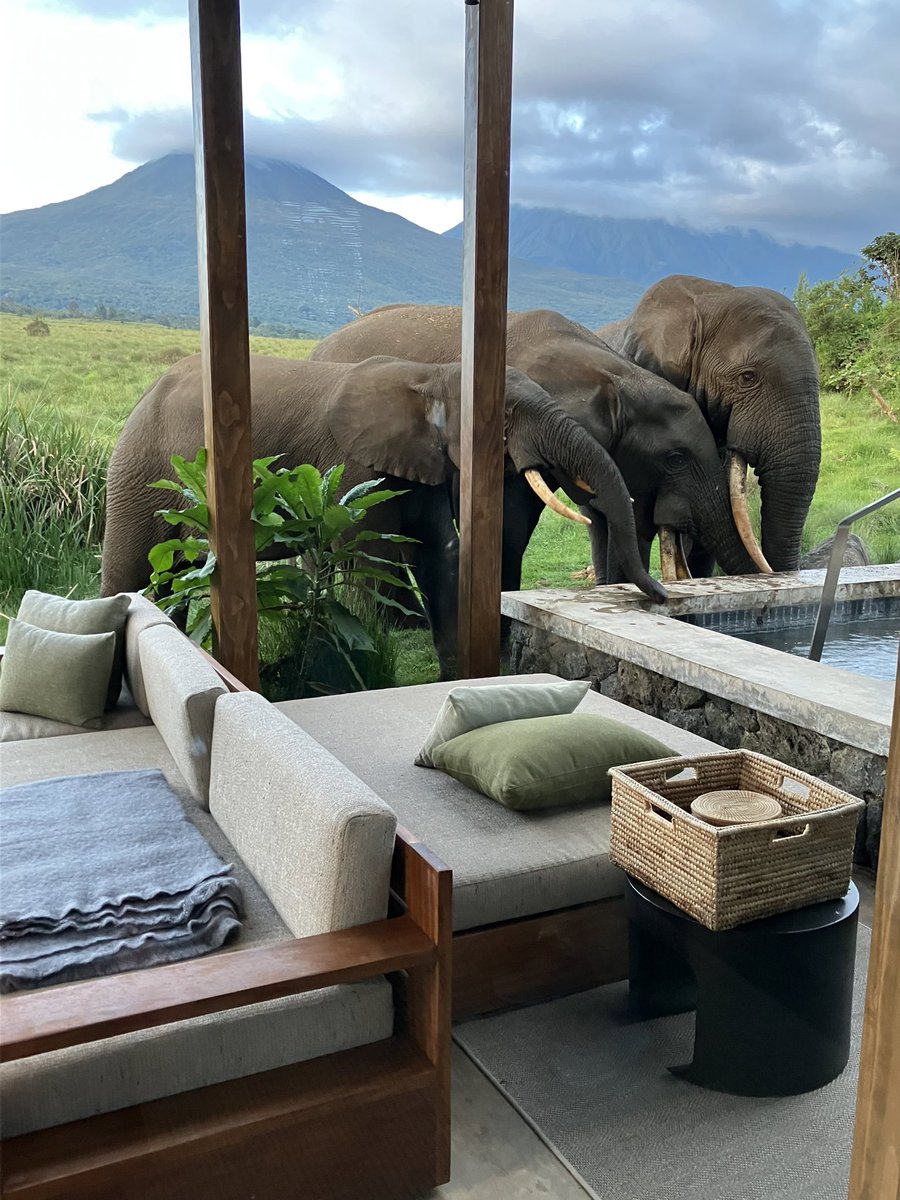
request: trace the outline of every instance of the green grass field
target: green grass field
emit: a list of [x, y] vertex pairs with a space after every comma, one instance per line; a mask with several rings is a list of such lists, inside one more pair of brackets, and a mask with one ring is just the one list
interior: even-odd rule
[[[0, 475], [4, 569], [0, 569], [0, 614], [14, 613], [23, 589], [29, 585], [76, 595], [96, 594], [97, 550], [72, 562], [68, 542], [73, 514], [88, 525], [102, 482], [102, 467], [127, 416], [144, 391], [171, 363], [199, 349], [199, 333], [158, 326], [47, 319], [50, 335], [38, 338], [24, 333], [30, 319], [0, 313], [0, 442], [5, 443]], [[804, 534], [804, 550], [831, 536], [839, 519], [898, 485], [900, 478], [900, 425], [891, 423], [867, 392], [850, 397], [830, 392], [822, 395], [823, 459], [819, 484]], [[546, 511], [533, 538], [524, 562], [523, 587], [589, 585], [572, 577], [591, 561], [585, 530]], [[892, 505], [860, 523], [857, 528], [876, 562], [900, 561], [900, 510]], [[434, 677], [435, 664], [426, 632], [401, 633], [400, 678], [406, 683]], [[53, 511], [34, 525], [55, 470], [63, 473], [62, 457], [69, 463], [68, 472], [82, 464], [84, 477], [75, 494], [57, 495]], [[251, 337], [253, 352], [305, 359], [315, 342]], [[15, 454], [30, 456], [28, 488], [21, 486], [21, 466], [13, 462]], [[38, 446], [47, 428], [54, 430], [52, 443]]]

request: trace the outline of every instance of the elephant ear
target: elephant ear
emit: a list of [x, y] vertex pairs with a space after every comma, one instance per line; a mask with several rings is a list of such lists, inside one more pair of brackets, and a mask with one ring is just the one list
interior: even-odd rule
[[622, 352], [636, 364], [664, 378], [683, 390], [687, 390], [692, 376], [692, 368], [702, 335], [702, 320], [696, 286], [705, 282], [694, 277], [674, 275], [664, 278], [647, 290], [627, 323], [627, 332]]
[[452, 472], [459, 453], [459, 380], [453, 378], [453, 368], [409, 362], [391, 357], [380, 356], [369, 358], [351, 368], [330, 398], [326, 415], [330, 431], [345, 457], [378, 472], [429, 485], [441, 484]]

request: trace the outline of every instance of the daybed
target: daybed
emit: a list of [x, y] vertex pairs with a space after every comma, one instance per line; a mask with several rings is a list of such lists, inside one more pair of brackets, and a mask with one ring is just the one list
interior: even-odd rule
[[229, 948], [189, 961], [5, 996], [0, 1003], [4, 1197], [157, 1200], [302, 1197], [306, 1199], [419, 1196], [449, 1177], [449, 1010], [450, 872], [398, 824], [391, 809], [317, 743], [256, 694], [229, 694], [213, 668], [170, 623], [132, 625], [129, 683], [152, 724], [72, 734], [42, 728], [2, 746], [3, 784], [109, 770], [159, 767], [217, 853], [235, 864], [247, 910], [240, 936]]
[[[537, 684], [560, 681], [555, 675], [537, 675], [441, 683], [280, 703], [278, 707], [368, 784], [453, 871], [453, 1012], [456, 1019], [567, 994], [627, 976], [627, 925], [624, 912], [622, 872], [609, 861], [609, 805], [584, 806], [523, 813], [509, 810], [435, 770], [416, 766], [413, 761], [448, 692], [454, 687], [519, 682]], [[720, 746], [589, 690], [577, 712], [597, 712], [644, 730], [681, 755], [721, 752]]]

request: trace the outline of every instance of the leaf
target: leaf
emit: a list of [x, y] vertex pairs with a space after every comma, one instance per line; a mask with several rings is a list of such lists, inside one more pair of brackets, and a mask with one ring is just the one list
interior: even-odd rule
[[351, 505], [355, 503], [358, 497], [362, 497], [366, 495], [374, 488], [383, 483], [384, 479], [383, 477], [376, 479], [362, 482], [349, 489], [340, 502], [345, 505]]
[[207, 453], [205, 448], [201, 447], [198, 451], [194, 462], [189, 462], [177, 454], [171, 457], [171, 463], [182, 482], [190, 492], [190, 498], [199, 503], [204, 503], [206, 498], [206, 479]]
[[360, 591], [373, 597], [378, 606], [393, 608], [408, 616], [420, 618], [421, 614], [407, 608], [397, 601], [383, 594], [373, 587], [362, 585], [358, 585]]
[[299, 496], [307, 512], [312, 516], [321, 516], [324, 510], [323, 487], [323, 481], [320, 472], [313, 466], [309, 464], [303, 464], [293, 469], [289, 474], [290, 483], [295, 494]]
[[169, 479], [165, 478], [146, 485], [150, 488], [175, 491], [182, 495], [183, 489], [181, 485]]
[[348, 504], [348, 498], [346, 495], [341, 502], [345, 505], [366, 511], [379, 504], [384, 503], [392, 499], [405, 495], [406, 491], [396, 491], [384, 490], [377, 492], [373, 492], [358, 498], [354, 498], [352, 503]]
[[345, 508], [339, 505], [330, 505], [323, 513], [322, 523], [323, 537], [326, 542], [331, 542], [354, 523], [352, 514]]
[[183, 543], [181, 539], [172, 539], [154, 545], [148, 553], [148, 559], [155, 572], [170, 570], [174, 561], [175, 553], [183, 548]]
[[323, 495], [326, 506], [334, 502], [340, 487], [345, 472], [345, 468], [344, 464], [338, 464], [329, 468], [325, 473], [323, 477]]

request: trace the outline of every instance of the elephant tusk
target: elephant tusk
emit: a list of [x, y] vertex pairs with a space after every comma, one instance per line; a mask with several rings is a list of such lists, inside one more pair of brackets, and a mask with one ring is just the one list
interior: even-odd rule
[[772, 573], [772, 569], [766, 559], [753, 531], [747, 504], [747, 463], [743, 456], [732, 452], [729, 470], [729, 487], [732, 512], [736, 527], [746, 550], [753, 561], [762, 573]]
[[690, 580], [692, 576], [684, 549], [682, 533], [678, 533], [675, 537], [676, 561], [676, 571], [678, 580]]
[[660, 526], [659, 531], [660, 557], [662, 577], [664, 582], [680, 581], [692, 578], [685, 556], [680, 534], [676, 534], [670, 526]]
[[591, 495], [596, 495], [595, 490], [580, 477], [575, 479], [576, 486], [585, 491]]
[[565, 518], [588, 525], [592, 524], [590, 520], [582, 514], [576, 512], [561, 502], [550, 489], [536, 469], [532, 468], [524, 472], [525, 478], [533, 490], [549, 508]]

